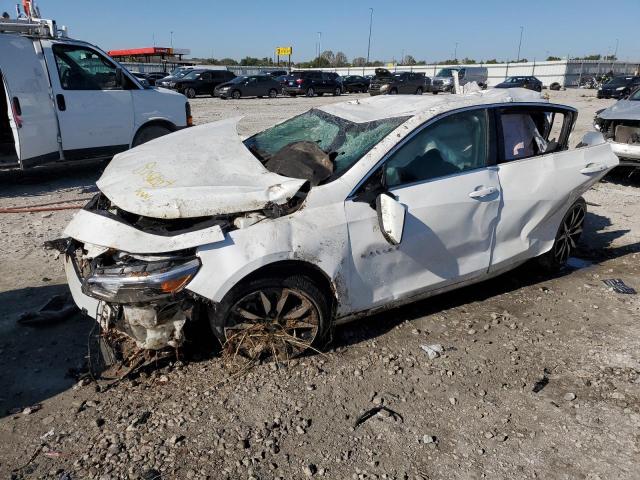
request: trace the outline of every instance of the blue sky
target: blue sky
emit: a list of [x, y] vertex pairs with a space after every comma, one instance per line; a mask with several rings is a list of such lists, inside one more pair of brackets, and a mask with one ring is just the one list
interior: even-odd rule
[[[371, 58], [386, 61], [400, 58], [403, 51], [419, 60], [443, 59], [452, 57], [457, 42], [458, 58], [516, 58], [521, 25], [524, 29], [521, 57], [543, 59], [549, 54], [560, 56], [613, 52], [618, 38], [618, 58], [640, 61], [640, 0], [617, 0], [613, 3], [591, 0], [483, 1], [451, 0], [373, 0], [363, 1], [325, 0], [320, 2], [280, 0], [273, 1], [243, 0], [228, 1], [112, 0], [38, 0], [44, 17], [55, 18], [59, 24], [68, 26], [71, 36], [92, 42], [106, 50], [152, 46], [154, 33], [157, 46], [169, 46], [171, 30], [175, 47], [190, 48], [193, 56], [206, 56], [239, 58], [248, 55], [258, 57], [272, 56], [275, 46], [293, 45], [295, 62], [314, 57], [318, 31], [322, 31], [322, 50], [344, 51], [349, 59], [366, 55], [369, 24], [369, 6], [374, 8]], [[16, 0], [0, 0], [0, 10], [13, 11]]]

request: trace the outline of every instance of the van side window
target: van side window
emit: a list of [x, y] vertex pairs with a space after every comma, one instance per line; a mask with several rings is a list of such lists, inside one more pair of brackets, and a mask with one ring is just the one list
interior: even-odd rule
[[388, 187], [393, 187], [455, 174], [487, 166], [489, 147], [489, 123], [486, 109], [477, 109], [447, 116], [426, 127], [403, 145], [390, 158], [385, 164], [384, 169], [385, 180]]
[[566, 139], [562, 138], [563, 128], [569, 116], [561, 111], [548, 111], [538, 108], [515, 107], [500, 109], [499, 126], [503, 148], [501, 162], [513, 161], [551, 153], [565, 148]]
[[116, 82], [116, 66], [107, 59], [93, 50], [85, 47], [72, 45], [53, 45], [53, 51], [62, 88], [66, 90], [116, 90], [123, 89]]

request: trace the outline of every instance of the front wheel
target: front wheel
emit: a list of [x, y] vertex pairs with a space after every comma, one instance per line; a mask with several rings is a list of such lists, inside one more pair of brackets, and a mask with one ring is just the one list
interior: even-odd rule
[[191, 99], [195, 97], [196, 96], [196, 92], [194, 88], [186, 88], [184, 92], [184, 93], [186, 97]]
[[307, 89], [306, 94], [307, 97], [313, 97], [315, 94], [315, 90], [311, 87]]
[[152, 140], [171, 133], [171, 131], [169, 128], [159, 125], [150, 125], [152, 126], [143, 127], [136, 135], [132, 143], [132, 148]]
[[335, 96], [339, 96], [343, 93], [342, 92], [341, 88], [337, 87], [339, 88], [335, 88], [333, 95]]
[[278, 94], [277, 90], [275, 89], [270, 89], [268, 94], [269, 98], [276, 98]]
[[251, 360], [258, 361], [268, 360], [283, 361], [301, 354], [307, 350], [323, 346], [328, 337], [331, 321], [330, 300], [314, 281], [302, 274], [285, 277], [264, 277], [239, 284], [230, 291], [215, 309], [211, 309], [209, 317], [212, 329], [229, 354], [239, 354]]
[[423, 93], [423, 89], [420, 87], [418, 87], [415, 93], [417, 95], [422, 95]]
[[232, 98], [236, 100], [240, 99], [241, 97], [241, 92], [238, 90], [234, 90], [232, 94]]
[[564, 216], [559, 228], [553, 245], [551, 250], [539, 257], [539, 263], [546, 269], [552, 271], [557, 271], [566, 265], [568, 260], [575, 251], [583, 230], [584, 222], [586, 215], [586, 201], [581, 198], [574, 203]]

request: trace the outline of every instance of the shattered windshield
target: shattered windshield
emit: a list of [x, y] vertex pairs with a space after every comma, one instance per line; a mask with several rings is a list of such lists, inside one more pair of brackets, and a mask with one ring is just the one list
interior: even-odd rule
[[332, 180], [347, 170], [408, 117], [397, 117], [362, 123], [356, 123], [313, 109], [307, 112], [261, 132], [244, 141], [245, 146], [272, 172], [291, 177], [307, 179], [314, 185]]

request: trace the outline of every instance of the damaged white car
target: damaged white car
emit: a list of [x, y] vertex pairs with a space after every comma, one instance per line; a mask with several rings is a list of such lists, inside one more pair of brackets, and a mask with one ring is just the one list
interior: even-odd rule
[[[610, 107], [598, 112], [594, 121], [594, 126], [604, 137], [611, 145], [614, 152], [620, 159], [620, 165], [640, 167], [640, 89], [636, 89], [628, 98], [620, 100]], [[591, 135], [597, 134], [594, 131]]]
[[578, 113], [571, 107], [551, 104], [529, 90], [509, 89], [443, 97], [378, 97], [317, 107], [244, 140], [236, 133], [236, 118], [183, 130], [116, 156], [97, 183], [101, 193], [73, 218], [62, 241], [69, 284], [77, 304], [99, 320], [103, 331], [125, 332], [143, 349], [158, 349], [183, 344], [185, 324], [206, 321], [222, 344], [235, 342], [237, 351], [247, 355], [289, 357], [325, 344], [337, 323], [492, 277], [539, 255], [549, 267], [562, 267], [576, 246], [585, 216], [584, 192], [619, 162], [606, 142], [568, 152], [568, 139]]

